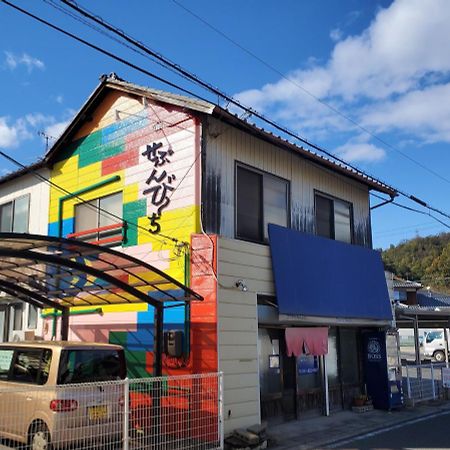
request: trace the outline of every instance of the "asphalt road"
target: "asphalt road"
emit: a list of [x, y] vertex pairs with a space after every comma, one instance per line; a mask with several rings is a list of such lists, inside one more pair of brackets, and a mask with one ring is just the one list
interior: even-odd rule
[[423, 420], [418, 420], [403, 426], [396, 426], [386, 431], [378, 433], [371, 433], [358, 439], [345, 442], [332, 448], [345, 449], [388, 449], [392, 450], [397, 449], [450, 449], [450, 412], [444, 414]]

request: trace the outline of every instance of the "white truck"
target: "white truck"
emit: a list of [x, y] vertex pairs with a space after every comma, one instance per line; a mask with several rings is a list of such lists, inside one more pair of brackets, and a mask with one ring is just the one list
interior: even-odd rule
[[445, 362], [445, 338], [443, 330], [434, 330], [432, 331], [426, 332], [424, 341], [423, 346], [423, 350], [424, 356], [434, 358], [436, 362]]

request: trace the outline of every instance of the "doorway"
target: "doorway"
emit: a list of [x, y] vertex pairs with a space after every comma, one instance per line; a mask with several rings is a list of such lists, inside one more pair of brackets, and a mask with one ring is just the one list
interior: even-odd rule
[[284, 336], [284, 330], [273, 328], [260, 328], [258, 332], [259, 346], [260, 392], [261, 396], [261, 413], [263, 420], [269, 420], [272, 422], [280, 422], [296, 418], [296, 391], [295, 358], [287, 356], [286, 347]]

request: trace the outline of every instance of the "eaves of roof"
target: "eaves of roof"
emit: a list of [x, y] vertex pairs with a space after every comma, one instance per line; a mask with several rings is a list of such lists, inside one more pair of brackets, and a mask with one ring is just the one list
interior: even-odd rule
[[1, 185], [17, 178], [25, 175], [34, 173], [35, 171], [40, 169], [46, 166], [46, 162], [42, 159], [30, 165], [11, 172], [1, 177], [0, 178], [0, 185]]
[[[297, 145], [281, 137], [263, 129], [242, 119], [223, 108], [208, 102], [189, 97], [149, 88], [124, 81], [114, 76], [102, 76], [100, 83], [88, 98], [70, 123], [45, 156], [40, 165], [50, 164], [61, 147], [69, 142], [80, 123], [89, 119], [90, 111], [98, 105], [109, 90], [118, 90], [133, 95], [176, 106], [205, 115], [215, 117], [279, 147], [293, 152], [306, 159], [335, 172], [364, 184], [369, 188], [393, 197], [397, 195], [396, 189], [379, 180], [364, 173], [332, 160]], [[8, 180], [23, 174], [16, 172], [9, 176]], [[3, 178], [0, 178], [0, 183], [4, 182]]]
[[393, 288], [396, 289], [401, 289], [399, 288], [408, 289], [413, 289], [417, 290], [422, 288], [423, 286], [421, 283], [413, 281], [398, 279], [394, 279], [393, 282]]

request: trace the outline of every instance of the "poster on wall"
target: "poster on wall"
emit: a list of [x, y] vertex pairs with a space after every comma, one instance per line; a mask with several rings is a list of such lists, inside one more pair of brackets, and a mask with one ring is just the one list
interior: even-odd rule
[[318, 358], [317, 356], [307, 355], [302, 355], [297, 358], [297, 362], [298, 374], [308, 374], [317, 373], [319, 369], [319, 365]]

